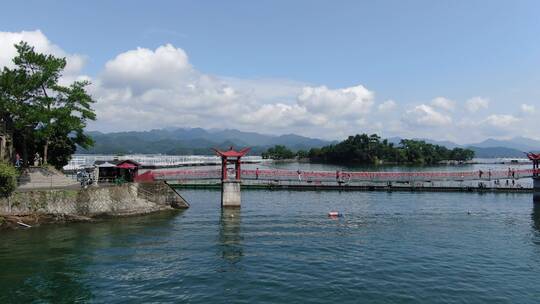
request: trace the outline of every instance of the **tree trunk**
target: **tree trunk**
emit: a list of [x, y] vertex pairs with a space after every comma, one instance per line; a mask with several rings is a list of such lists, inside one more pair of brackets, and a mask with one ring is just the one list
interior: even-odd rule
[[23, 131], [22, 136], [23, 136], [22, 141], [22, 155], [23, 167], [27, 167], [28, 163], [28, 156], [27, 141], [26, 143], [27, 139], [25, 132], [27, 131]]
[[43, 164], [47, 164], [48, 155], [48, 151], [49, 141], [50, 140], [46, 139], [45, 142], [43, 154]]

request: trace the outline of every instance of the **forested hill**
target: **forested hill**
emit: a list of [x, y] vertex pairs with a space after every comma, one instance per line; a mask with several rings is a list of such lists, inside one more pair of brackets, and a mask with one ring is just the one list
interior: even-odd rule
[[259, 155], [268, 148], [275, 145], [283, 145], [295, 150], [307, 150], [330, 144], [332, 142], [291, 134], [278, 136], [261, 134], [253, 132], [244, 132], [236, 130], [207, 130], [200, 128], [191, 128], [189, 129], [161, 129], [138, 132], [134, 131], [128, 132], [103, 133], [99, 132], [89, 132], [95, 143], [93, 147], [88, 149], [79, 148], [77, 153], [104, 154], [131, 154], [135, 153], [180, 155], [184, 154], [205, 155], [212, 154], [211, 147], [227, 148], [233, 146], [238, 148], [247, 146], [252, 147], [251, 155]]
[[458, 148], [449, 149], [443, 146], [426, 143], [425, 141], [403, 139], [397, 144], [390, 142], [386, 139], [382, 139], [376, 134], [369, 135], [365, 134], [350, 136], [345, 140], [335, 145], [328, 145], [321, 148], [315, 148], [310, 150], [309, 157], [312, 161], [334, 163], [359, 164], [375, 164], [386, 163], [409, 164], [435, 164], [445, 160], [466, 161], [474, 158], [474, 151], [468, 149]]

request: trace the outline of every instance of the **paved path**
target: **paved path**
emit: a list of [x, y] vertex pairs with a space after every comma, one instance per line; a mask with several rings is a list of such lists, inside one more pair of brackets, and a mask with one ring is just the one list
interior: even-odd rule
[[59, 172], [55, 170], [51, 170], [35, 167], [26, 169], [25, 173], [21, 176], [19, 184], [18, 190], [48, 189], [51, 188], [80, 188], [80, 183], [74, 179], [70, 178]]

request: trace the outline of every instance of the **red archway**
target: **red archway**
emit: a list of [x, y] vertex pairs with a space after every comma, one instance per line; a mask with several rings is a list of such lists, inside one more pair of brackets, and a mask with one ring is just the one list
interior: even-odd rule
[[526, 153], [527, 157], [533, 162], [533, 177], [538, 177], [540, 169], [539, 170], [540, 157], [540, 153], [536, 153], [528, 152], [530, 153]]
[[232, 145], [229, 150], [225, 151], [221, 151], [217, 149], [213, 149], [220, 158], [221, 156], [222, 164], [221, 166], [222, 170], [221, 178], [223, 182], [228, 179], [227, 169], [227, 165], [230, 161], [235, 164], [235, 179], [240, 181], [241, 177], [241, 157], [245, 156], [249, 152], [250, 148], [245, 148], [239, 151], [234, 151]]

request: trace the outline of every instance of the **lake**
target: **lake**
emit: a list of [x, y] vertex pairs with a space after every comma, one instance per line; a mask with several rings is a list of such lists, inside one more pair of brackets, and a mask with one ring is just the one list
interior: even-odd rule
[[[36, 229], [0, 232], [0, 303], [46, 302], [145, 303], [151, 302], [200, 303], [473, 303], [540, 303], [540, 205], [534, 206], [531, 194], [513, 194], [374, 192], [346, 192], [242, 191], [242, 210], [220, 210], [220, 192], [209, 190], [182, 190], [182, 194], [191, 204], [191, 209], [145, 216], [106, 220], [102, 222], [44, 226]], [[336, 210], [344, 215], [339, 218], [328, 218], [327, 213]]]

